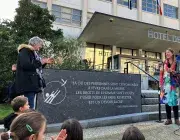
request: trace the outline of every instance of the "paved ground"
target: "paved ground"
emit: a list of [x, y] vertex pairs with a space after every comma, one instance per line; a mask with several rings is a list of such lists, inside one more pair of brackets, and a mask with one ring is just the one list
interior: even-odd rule
[[[146, 140], [180, 140], [180, 131], [179, 129], [176, 133], [177, 135], [173, 134], [175, 133], [173, 132], [179, 128], [178, 126], [173, 124], [168, 126], [166, 126], [162, 123], [157, 123], [154, 121], [150, 121], [152, 122], [145, 122], [132, 124], [137, 127], [142, 131], [145, 136]], [[96, 128], [84, 129], [84, 140], [121, 140], [123, 134], [126, 128], [130, 126], [131, 125], [116, 125], [116, 126], [98, 127]], [[58, 134], [56, 133], [49, 133], [51, 134], [47, 134], [47, 136], [46, 140], [49, 140], [48, 137], [54, 135]]]

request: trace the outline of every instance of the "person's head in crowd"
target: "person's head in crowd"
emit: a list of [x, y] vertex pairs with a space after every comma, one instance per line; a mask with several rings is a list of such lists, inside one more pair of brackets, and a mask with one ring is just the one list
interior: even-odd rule
[[18, 96], [11, 101], [11, 105], [14, 111], [15, 112], [19, 113], [24, 112], [24, 111], [29, 109], [29, 107], [30, 107], [28, 102], [28, 98], [24, 96]]
[[123, 136], [122, 140], [145, 140], [145, 138], [141, 131], [136, 127], [132, 126], [128, 128], [127, 128], [123, 135]]
[[172, 59], [174, 62], [175, 58], [175, 54], [173, 49], [169, 48], [168, 48], [165, 53], [165, 58], [168, 60]]
[[30, 45], [35, 49], [33, 50], [38, 51], [43, 47], [43, 43], [44, 44], [42, 39], [37, 36], [33, 37], [29, 40], [29, 45]]
[[16, 140], [43, 140], [44, 138], [44, 134], [46, 127], [46, 120], [44, 116], [40, 113], [36, 112], [30, 112], [28, 113], [24, 113], [20, 115], [13, 121], [11, 125], [10, 130], [9, 132], [5, 132], [1, 134], [1, 140], [11, 140], [9, 139]]
[[64, 121], [61, 127], [61, 129], [66, 129], [67, 135], [67, 136], [66, 140], [83, 140], [83, 129], [81, 125], [77, 120], [73, 119], [69, 119], [65, 121]]

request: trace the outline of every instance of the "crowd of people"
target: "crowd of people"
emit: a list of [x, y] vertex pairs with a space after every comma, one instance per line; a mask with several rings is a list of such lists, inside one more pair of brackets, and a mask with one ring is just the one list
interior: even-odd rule
[[[29, 108], [29, 106], [28, 99], [24, 96], [18, 96], [12, 100], [11, 104], [14, 111], [14, 113], [12, 113], [4, 119], [4, 123], [5, 131], [7, 131], [0, 134], [0, 139], [3, 140], [43, 140], [45, 137], [46, 123], [46, 119], [44, 115], [40, 113], [35, 110]], [[78, 120], [74, 119], [68, 119], [63, 122], [59, 133], [57, 136], [52, 136], [51, 139], [54, 140], [83, 140], [83, 129], [81, 125]], [[136, 127], [132, 126], [125, 130], [122, 140], [145, 140], [145, 138], [141, 131]]]
[[[15, 74], [15, 89], [17, 97], [12, 100], [11, 103], [14, 112], [7, 116], [4, 120], [4, 127], [7, 132], [1, 133], [1, 140], [41, 140], [43, 139], [46, 127], [46, 119], [44, 115], [34, 110], [35, 108], [35, 98], [36, 94], [41, 92], [46, 86], [45, 81], [42, 75], [42, 69], [48, 64], [52, 64], [55, 60], [52, 58], [41, 58], [38, 52], [43, 46], [43, 40], [38, 37], [34, 37], [29, 40], [29, 45], [23, 44], [18, 47], [18, 56], [17, 63], [11, 67]], [[164, 125], [172, 124], [171, 115], [171, 108], [173, 108], [175, 120], [175, 124], [180, 125], [179, 118], [178, 110], [179, 100], [179, 90], [180, 78], [179, 74], [176, 69], [178, 68], [177, 62], [175, 58], [175, 52], [170, 48], [166, 50], [165, 56], [165, 60], [161, 66], [160, 73], [160, 84], [161, 94], [160, 98], [162, 103], [165, 104], [166, 108], [167, 120]], [[61, 130], [57, 136], [52, 137], [52, 140], [83, 140], [83, 130], [81, 124], [77, 120], [73, 119], [65, 120], [62, 125]], [[145, 138], [138, 128], [131, 126], [124, 133], [122, 140], [145, 140]]]

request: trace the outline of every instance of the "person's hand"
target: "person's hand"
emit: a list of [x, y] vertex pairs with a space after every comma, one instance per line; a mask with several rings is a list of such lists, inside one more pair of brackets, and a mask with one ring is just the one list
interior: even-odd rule
[[172, 70], [173, 69], [169, 68], [168, 67], [167, 72], [171, 73], [169, 72], [172, 72]]
[[12, 66], [12, 71], [16, 71], [17, 66], [18, 65], [14, 64]]
[[66, 129], [62, 129], [56, 138], [55, 136], [51, 137], [51, 140], [66, 140], [67, 136]]
[[47, 60], [47, 58], [42, 58], [41, 61], [42, 65], [45, 64], [46, 64]]
[[49, 64], [51, 64], [55, 61], [54, 60], [53, 58], [47, 58], [47, 62], [45, 63]]
[[52, 58], [42, 58], [41, 61], [42, 64], [52, 64], [54, 61], [54, 59]]

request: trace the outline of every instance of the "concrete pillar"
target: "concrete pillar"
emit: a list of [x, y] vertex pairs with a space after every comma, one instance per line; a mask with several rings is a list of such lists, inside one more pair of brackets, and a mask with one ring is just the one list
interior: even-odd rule
[[165, 52], [162, 52], [161, 55], [161, 59], [164, 63], [165, 59]]
[[81, 55], [82, 59], [85, 59], [86, 51], [86, 47], [88, 47], [86, 42], [85, 41], [83, 46], [85, 47], [81, 49]]
[[116, 46], [113, 45], [112, 47], [112, 71], [114, 68], [114, 57], [113, 56], [116, 55]]
[[142, 49], [138, 49], [138, 53], [137, 56], [142, 57], [142, 52], [143, 50]]
[[51, 13], [52, 7], [52, 0], [47, 0], [47, 7], [50, 13]]
[[162, 10], [162, 14], [161, 16], [159, 12], [159, 25], [164, 26], [164, 10], [163, 12], [164, 8], [163, 0], [160, 0], [160, 5]]
[[84, 29], [87, 23], [87, 18], [88, 4], [88, 0], [82, 0], [82, 28]]
[[138, 14], [137, 18], [139, 18], [136, 20], [141, 21], [142, 21], [142, 0], [137, 0], [137, 8]]
[[112, 15], [117, 16], [117, 0], [112, 0]]
[[[81, 26], [82, 28], [82, 32], [85, 27], [87, 23], [87, 18], [88, 4], [88, 0], [81, 0], [82, 4], [82, 17], [81, 18], [82, 22]], [[85, 48], [82, 48], [81, 52], [82, 54], [81, 53], [82, 59], [85, 59], [85, 56], [87, 44], [85, 42], [84, 47]]]
[[178, 0], [178, 14], [179, 26], [179, 30], [180, 28], [180, 0]]

